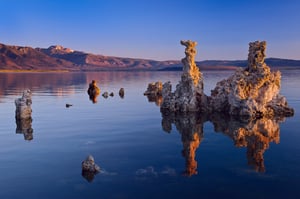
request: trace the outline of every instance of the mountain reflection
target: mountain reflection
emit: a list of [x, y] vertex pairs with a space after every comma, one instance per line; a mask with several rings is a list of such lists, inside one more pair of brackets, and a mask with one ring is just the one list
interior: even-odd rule
[[182, 154], [186, 162], [186, 166], [185, 170], [183, 174], [187, 176], [191, 176], [197, 174], [197, 162], [195, 158], [196, 151], [200, 144], [203, 137], [203, 125], [206, 120], [206, 116], [193, 113], [184, 114], [180, 114], [172, 113], [168, 114], [162, 113], [162, 126], [163, 130], [167, 132], [171, 132], [172, 128], [172, 123], [175, 124], [176, 128], [181, 135], [181, 139], [183, 146]]
[[186, 164], [184, 175], [191, 176], [197, 173], [197, 162], [195, 158], [196, 154], [196, 151], [200, 144], [204, 134], [203, 127], [204, 122], [209, 121], [213, 123], [215, 132], [220, 132], [230, 137], [233, 141], [236, 147], [247, 147], [247, 154], [248, 164], [258, 172], [265, 172], [264, 157], [264, 153], [269, 147], [271, 142], [279, 143], [280, 139], [280, 131], [279, 122], [283, 122], [284, 118], [263, 118], [255, 120], [243, 120], [231, 117], [227, 115], [218, 114], [204, 115], [192, 113], [187, 114], [171, 113], [167, 114], [162, 112], [162, 129], [167, 132], [171, 132], [172, 128], [172, 124], [175, 124], [176, 128], [181, 135], [181, 139], [183, 146], [182, 154], [185, 158]]

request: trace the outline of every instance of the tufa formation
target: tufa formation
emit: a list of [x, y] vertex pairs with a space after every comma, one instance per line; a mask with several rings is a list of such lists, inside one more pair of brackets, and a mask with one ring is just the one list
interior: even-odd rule
[[22, 97], [15, 100], [16, 112], [15, 110], [16, 128], [16, 133], [19, 133], [24, 135], [24, 139], [27, 140], [32, 140], [33, 138], [32, 119], [32, 115], [31, 117], [32, 111], [31, 107], [32, 101], [31, 96], [33, 95], [32, 94], [30, 90], [24, 90], [23, 93]]
[[185, 53], [186, 57], [182, 59], [183, 67], [183, 72], [181, 76], [181, 81], [177, 84], [175, 92], [172, 92], [172, 86], [170, 82], [163, 83], [162, 93], [163, 101], [161, 107], [161, 112], [190, 112], [205, 111], [207, 106], [207, 98], [203, 92], [203, 79], [202, 74], [199, 70], [195, 63], [196, 49], [197, 42], [192, 41], [188, 40], [186, 41], [181, 41], [181, 44], [185, 46]]
[[279, 71], [275, 72], [271, 72], [269, 68], [264, 61], [266, 56], [265, 52], [266, 50], [266, 41], [257, 41], [249, 43], [248, 65], [246, 69], [239, 69], [230, 77], [217, 83], [215, 89], [211, 91], [210, 103], [209, 106], [212, 112], [223, 112], [248, 118], [254, 118], [280, 116], [291, 116], [294, 114], [294, 110], [288, 106], [286, 98], [279, 94], [281, 82], [281, 74]]
[[203, 91], [203, 77], [195, 63], [195, 59], [196, 51], [195, 47], [197, 43], [189, 40], [180, 42], [186, 47], [185, 52], [186, 57], [182, 59], [183, 67], [183, 71], [180, 82], [177, 84], [175, 92], [172, 92], [172, 86], [170, 82], [164, 83], [161, 91], [163, 100], [161, 107], [161, 112], [165, 113], [172, 112], [184, 113], [189, 112], [213, 113], [218, 112], [240, 117], [244, 119], [255, 118], [281, 116], [286, 117], [293, 116], [294, 110], [289, 106], [285, 97], [280, 95], [281, 75], [280, 71], [272, 72], [265, 62], [266, 52], [266, 41], [257, 41], [249, 43], [248, 65], [245, 69], [239, 68], [232, 76], [217, 83], [216, 87], [211, 92], [211, 96], [206, 96]]
[[22, 97], [15, 100], [16, 109], [15, 114], [15, 116], [16, 120], [29, 119], [31, 119], [31, 115], [32, 111], [31, 107], [32, 101], [31, 96], [32, 94], [30, 90], [24, 90], [23, 93]]
[[98, 102], [97, 101], [97, 98], [100, 93], [100, 89], [97, 85], [95, 80], [92, 80], [92, 81], [89, 85], [88, 91], [87, 92], [91, 101], [94, 103]]

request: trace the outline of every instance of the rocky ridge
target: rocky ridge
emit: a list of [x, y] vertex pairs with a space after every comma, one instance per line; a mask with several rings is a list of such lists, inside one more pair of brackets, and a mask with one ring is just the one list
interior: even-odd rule
[[[126, 58], [110, 56], [98, 55], [75, 50], [58, 45], [54, 45], [47, 48], [37, 48], [0, 44], [0, 70], [49, 70], [53, 71], [55, 70], [78, 71], [94, 71], [117, 70], [125, 70], [129, 71], [134, 70], [182, 70], [181, 63], [179, 60], [160, 61], [145, 59]], [[246, 67], [248, 61], [244, 60], [234, 60], [230, 61], [224, 60], [203, 60], [205, 61], [195, 62], [200, 69], [213, 70], [233, 70], [239, 67]], [[287, 59], [270, 58], [265, 61], [273, 66], [271, 67], [292, 68], [300, 68], [300, 61]]]

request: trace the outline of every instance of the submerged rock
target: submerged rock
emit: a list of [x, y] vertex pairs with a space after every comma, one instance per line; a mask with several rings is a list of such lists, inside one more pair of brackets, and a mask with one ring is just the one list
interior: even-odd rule
[[82, 163], [82, 176], [85, 177], [90, 183], [93, 180], [95, 175], [100, 172], [100, 167], [96, 164], [95, 163], [93, 156], [89, 155]]
[[279, 71], [275, 72], [271, 72], [269, 68], [264, 61], [265, 57], [266, 45], [266, 41], [257, 41], [249, 43], [248, 65], [246, 69], [239, 69], [230, 77], [217, 83], [216, 87], [211, 91], [210, 104], [210, 111], [215, 112], [215, 111], [228, 113], [231, 115], [237, 115], [247, 117], [257, 118], [266, 116], [271, 117], [276, 115], [285, 116], [291, 116], [294, 114], [294, 110], [288, 106], [285, 97], [279, 94], [281, 81], [281, 75]]
[[181, 77], [181, 81], [177, 84], [176, 89], [174, 93], [172, 91], [172, 86], [170, 82], [163, 83], [162, 90], [163, 102], [161, 106], [161, 112], [195, 112], [199, 111], [202, 112], [207, 109], [207, 96], [203, 92], [203, 78], [202, 74], [199, 70], [195, 63], [196, 49], [197, 42], [192, 41], [188, 40], [186, 41], [181, 41], [181, 44], [185, 46], [185, 53], [186, 57], [182, 59], [183, 67], [183, 72]]
[[31, 119], [31, 115], [32, 111], [31, 107], [32, 101], [31, 96], [32, 94], [30, 90], [24, 90], [23, 93], [22, 97], [15, 100], [15, 104], [16, 108], [15, 115], [16, 120], [27, 119]]

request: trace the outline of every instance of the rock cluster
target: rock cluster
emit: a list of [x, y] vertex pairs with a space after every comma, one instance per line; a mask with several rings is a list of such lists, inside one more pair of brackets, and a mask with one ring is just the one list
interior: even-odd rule
[[95, 175], [100, 172], [100, 167], [96, 164], [95, 163], [93, 156], [89, 155], [82, 163], [82, 176], [85, 177], [90, 183], [93, 180]]
[[286, 98], [279, 94], [281, 81], [281, 75], [279, 71], [273, 73], [264, 61], [265, 57], [266, 45], [266, 41], [256, 41], [249, 44], [248, 66], [244, 69], [240, 68], [230, 77], [217, 83], [216, 87], [211, 92], [211, 96], [206, 96], [203, 92], [203, 78], [201, 73], [195, 63], [195, 58], [196, 52], [195, 47], [197, 43], [189, 40], [180, 42], [186, 47], [185, 52], [186, 57], [182, 59], [183, 67], [183, 72], [179, 84], [177, 84], [175, 92], [172, 92], [172, 86], [170, 82], [164, 83], [161, 91], [163, 99], [161, 106], [161, 112], [206, 112], [204, 113], [220, 112], [247, 118], [254, 118], [279, 116], [293, 116], [294, 110], [288, 106]]
[[114, 95], [114, 93], [112, 92], [110, 93], [109, 94], [106, 90], [102, 95], [105, 99], [109, 97], [109, 96], [113, 97]]
[[248, 65], [246, 69], [239, 69], [230, 77], [217, 83], [216, 87], [211, 92], [210, 102], [209, 106], [212, 112], [225, 112], [231, 115], [236, 115], [255, 118], [267, 116], [268, 117], [272, 117], [276, 115], [287, 116], [292, 116], [294, 112], [288, 105], [285, 97], [279, 94], [281, 81], [281, 75], [279, 71], [275, 72], [271, 72], [269, 67], [264, 63], [265, 56], [266, 44], [265, 40], [261, 42], [258, 41], [249, 43]]
[[172, 92], [172, 86], [170, 82], [167, 82], [163, 84], [162, 92], [163, 102], [161, 106], [161, 112], [188, 112], [205, 111], [207, 107], [207, 98], [203, 91], [203, 79], [202, 74], [199, 70], [195, 63], [195, 59], [196, 51], [195, 47], [198, 43], [188, 40], [186, 41], [181, 41], [181, 44], [186, 47], [185, 52], [186, 57], [182, 59], [183, 67], [183, 71], [180, 82], [177, 84], [175, 92]]

